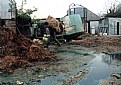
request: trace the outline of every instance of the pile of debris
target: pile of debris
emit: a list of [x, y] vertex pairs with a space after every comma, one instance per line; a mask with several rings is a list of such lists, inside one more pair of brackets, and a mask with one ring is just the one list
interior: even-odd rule
[[55, 56], [51, 55], [51, 53], [47, 50], [45, 50], [43, 46], [39, 44], [32, 42], [33, 41], [29, 39], [22, 35], [17, 35], [12, 31], [8, 28], [2, 27], [0, 27], [0, 40], [1, 38], [0, 43], [0, 70], [5, 72], [9, 72], [9, 73], [13, 72], [13, 70], [19, 67], [23, 67], [30, 66], [32, 61], [46, 61], [55, 60]]
[[93, 48], [95, 50], [100, 51], [104, 51], [104, 50], [109, 52], [120, 51], [121, 51], [121, 47], [120, 49], [121, 43], [121, 36], [92, 36], [90, 37], [86, 37], [83, 39], [78, 40], [74, 40], [71, 42], [69, 43], [71, 44], [75, 44], [79, 45], [77, 44], [84, 46], [84, 47]]

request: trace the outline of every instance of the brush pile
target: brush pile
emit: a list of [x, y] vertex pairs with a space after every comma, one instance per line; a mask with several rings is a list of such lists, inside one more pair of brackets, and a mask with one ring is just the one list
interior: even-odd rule
[[50, 61], [55, 60], [55, 57], [51, 55], [51, 53], [47, 50], [45, 50], [43, 46], [39, 44], [32, 42], [33, 41], [29, 39], [22, 35], [17, 35], [12, 31], [8, 28], [2, 27], [0, 27], [0, 71], [8, 72], [9, 73], [13, 72], [13, 70], [20, 67], [24, 67], [31, 66], [31, 62], [36, 61]]
[[77, 44], [81, 45], [85, 47], [92, 48], [98, 51], [105, 51], [103, 50], [110, 52], [121, 51], [121, 46], [120, 48], [121, 44], [121, 36], [94, 36], [92, 37], [86, 37], [83, 39], [78, 40], [74, 40], [71, 42], [69, 43], [72, 44]]

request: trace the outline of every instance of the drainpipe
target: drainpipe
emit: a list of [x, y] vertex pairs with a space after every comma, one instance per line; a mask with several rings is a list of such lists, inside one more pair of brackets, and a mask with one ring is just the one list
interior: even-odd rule
[[86, 25], [87, 19], [87, 8], [83, 8], [84, 14], [84, 30], [86, 33], [87, 29], [87, 23]]

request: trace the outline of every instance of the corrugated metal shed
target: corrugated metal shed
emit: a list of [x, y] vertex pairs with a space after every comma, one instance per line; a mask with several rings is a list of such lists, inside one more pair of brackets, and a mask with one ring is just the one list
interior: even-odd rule
[[0, 18], [3, 19], [11, 19], [12, 17], [12, 9], [11, 9], [13, 5], [10, 1], [11, 0], [0, 0]]
[[121, 18], [103, 18], [105, 19], [101, 19], [99, 23], [99, 31], [98, 29], [99, 33], [104, 34], [102, 33], [107, 33], [109, 35], [121, 35]]

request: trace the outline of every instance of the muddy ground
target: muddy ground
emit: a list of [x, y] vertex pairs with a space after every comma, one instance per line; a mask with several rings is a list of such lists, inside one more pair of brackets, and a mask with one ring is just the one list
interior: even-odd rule
[[[76, 40], [72, 40], [71, 42], [62, 44], [62, 46], [60, 47], [55, 46], [57, 45], [50, 45], [48, 49], [56, 58], [58, 60], [52, 61], [47, 61], [49, 62], [44, 61], [38, 62], [32, 62], [31, 65], [32, 63], [31, 67], [19, 68], [15, 70], [12, 74], [5, 74], [1, 72], [0, 73], [0, 84], [7, 85], [11, 84], [16, 85], [16, 84], [33, 85], [72, 85], [80, 80], [84, 78], [90, 73], [91, 69], [87, 67], [88, 68], [82, 68], [85, 66], [92, 60], [96, 57], [94, 54], [97, 54], [102, 52], [107, 53], [120, 53], [121, 49], [121, 37], [119, 36], [111, 36], [105, 37], [107, 36], [102, 37], [92, 36], [91, 37], [87, 37], [82, 39]], [[121, 76], [121, 72], [117, 73], [114, 73], [110, 74], [109, 78], [104, 80], [102, 80], [100, 81], [100, 85], [120, 85]], [[121, 67], [121, 61], [117, 62], [111, 63], [118, 66]], [[58, 74], [59, 75], [61, 74], [65, 77], [59, 77], [61, 78], [56, 80], [56, 77], [58, 78]], [[55, 79], [52, 79], [54, 78], [55, 76]], [[49, 79], [49, 80], [46, 79], [50, 78]], [[52, 76], [53, 78], [51, 78]]]
[[98, 52], [110, 52], [108, 53], [112, 52], [116, 52], [119, 51], [120, 53], [121, 49], [120, 47], [121, 45], [121, 36], [115, 36], [117, 35], [113, 36], [94, 36], [86, 37], [85, 39], [85, 37], [82, 39], [77, 40], [73, 40], [69, 43], [71, 44], [82, 45], [82, 46], [96, 50]]
[[[112, 65], [117, 66], [120, 68], [121, 68], [121, 36], [95, 36], [91, 37], [87, 37], [83, 39], [79, 40], [73, 40], [69, 43], [75, 45], [75, 44], [77, 45], [81, 45], [85, 47], [90, 48], [96, 51], [97, 52], [101, 53], [102, 52], [109, 55], [114, 58], [114, 57], [117, 58], [118, 61], [113, 61], [115, 62], [111, 63]], [[109, 78], [105, 80], [104, 78], [104, 80], [100, 80], [100, 85], [121, 85], [121, 72], [117, 72], [119, 73], [114, 73], [110, 74]]]
[[[81, 45], [76, 45], [62, 44], [64, 45], [60, 47], [56, 47], [55, 45], [50, 46], [49, 49], [50, 50], [54, 53], [57, 58], [57, 61], [39, 62], [35, 62], [31, 64], [34, 66], [25, 68], [20, 68], [16, 70], [15, 70], [13, 74], [8, 74], [10, 75], [3, 74], [1, 73], [0, 81], [3, 83], [7, 83], [11, 82], [12, 83], [13, 81], [14, 85], [17, 81], [20, 81], [24, 83], [29, 83], [31, 84], [36, 81], [40, 81], [46, 77], [51, 76], [55, 76], [61, 73], [66, 73], [73, 69], [75, 69], [77, 67], [87, 65], [88, 62], [92, 60], [95, 56], [92, 55], [94, 51], [92, 51], [89, 49], [79, 46]], [[68, 83], [66, 84], [68, 85], [70, 82], [71, 84], [73, 79], [73, 81], [73, 83], [76, 78], [75, 76], [76, 75], [77, 77], [82, 78], [88, 73], [89, 73], [89, 69], [82, 69], [77, 72], [73, 73], [74, 74], [75, 74], [75, 75], [69, 75], [67, 76], [69, 77], [67, 80], [65, 79], [64, 78], [63, 83]], [[73, 76], [73, 78], [72, 77], [71, 81], [69, 76]], [[80, 74], [80, 76], [78, 75], [77, 74]], [[63, 85], [65, 84], [61, 84]], [[81, 75], [82, 74], [84, 75]]]

